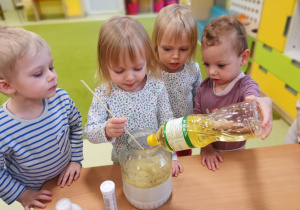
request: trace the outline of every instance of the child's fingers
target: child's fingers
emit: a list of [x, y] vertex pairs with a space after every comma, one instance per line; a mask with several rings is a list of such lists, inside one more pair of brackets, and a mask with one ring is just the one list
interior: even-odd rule
[[38, 196], [37, 199], [38, 200], [51, 201], [52, 200], [52, 196], [42, 194]]
[[66, 174], [65, 172], [61, 185], [61, 187], [64, 187], [67, 182], [68, 179], [70, 174], [68, 171]]
[[111, 118], [110, 121], [114, 124], [122, 124], [127, 122], [127, 119], [124, 117], [120, 117], [122, 118]]
[[212, 166], [210, 160], [208, 158], [206, 161], [206, 164], [209, 170], [212, 170]]
[[214, 162], [214, 164], [215, 170], [219, 170], [219, 161], [216, 159]]
[[75, 171], [74, 171], [70, 173], [68, 180], [68, 185], [70, 186], [72, 183], [74, 179], [75, 173]]
[[46, 205], [43, 203], [37, 200], [34, 200], [30, 206], [29, 208], [29, 210], [32, 205], [36, 207], [43, 208], [45, 208]]
[[47, 190], [41, 190], [40, 192], [45, 195], [52, 196], [53, 195], [52, 192], [51, 192]]
[[58, 180], [57, 185], [60, 185], [64, 176], [65, 172], [65, 170], [62, 172], [61, 173], [59, 176]]
[[223, 158], [222, 157], [218, 152], [216, 156], [218, 161], [223, 162]]
[[75, 174], [74, 180], [77, 180], [79, 178], [80, 174], [80, 170], [77, 170]]
[[179, 164], [179, 170], [182, 174], [183, 171], [183, 168], [181, 164]]
[[202, 158], [202, 165], [205, 166], [206, 164], [206, 159], [204, 158]]

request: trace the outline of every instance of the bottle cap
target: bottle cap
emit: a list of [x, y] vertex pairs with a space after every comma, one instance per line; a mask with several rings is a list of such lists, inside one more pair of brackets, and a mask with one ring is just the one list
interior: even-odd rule
[[61, 199], [56, 203], [55, 210], [82, 210], [82, 208], [76, 204], [71, 203], [70, 199], [66, 198], [63, 198]]
[[115, 185], [113, 181], [107, 180], [108, 181], [104, 181], [100, 186], [100, 189], [103, 195], [104, 194], [111, 194], [113, 193], [115, 189]]
[[151, 146], [157, 146], [158, 144], [158, 142], [156, 138], [156, 134], [152, 134], [148, 136], [147, 139], [147, 143]]
[[70, 200], [71, 199], [65, 198], [63, 198], [59, 200], [56, 204], [55, 209], [58, 210], [72, 210], [72, 204]]

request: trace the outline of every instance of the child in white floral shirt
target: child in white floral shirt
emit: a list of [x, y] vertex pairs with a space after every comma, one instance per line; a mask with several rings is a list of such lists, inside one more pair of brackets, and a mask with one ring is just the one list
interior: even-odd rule
[[[197, 89], [202, 79], [199, 66], [194, 60], [195, 60], [198, 36], [197, 29], [197, 24], [189, 7], [176, 4], [165, 7], [160, 11], [156, 19], [152, 36], [155, 52], [159, 58], [160, 63], [162, 70], [162, 77], [168, 92], [172, 110], [175, 118], [178, 118], [193, 114], [194, 98]], [[177, 152], [177, 156], [192, 155], [192, 149]]]
[[[98, 53], [99, 71], [97, 72], [104, 83], [95, 89], [95, 93], [116, 117], [110, 116], [97, 100], [94, 98], [88, 114], [88, 120], [85, 126], [84, 133], [88, 140], [93, 143], [111, 142], [113, 144], [112, 159], [115, 165], [119, 163], [119, 153], [126, 140], [128, 135], [124, 133], [125, 128], [130, 132], [148, 128], [158, 130], [159, 126], [168, 120], [173, 119], [173, 115], [170, 105], [167, 91], [163, 82], [157, 78], [161, 77], [161, 72], [157, 63], [155, 55], [153, 51], [151, 41], [143, 26], [139, 22], [133, 18], [127, 17], [113, 17], [104, 22], [100, 30], [98, 44]], [[173, 153], [172, 164], [172, 175], [177, 176], [180, 170], [181, 166], [177, 158], [176, 153]]]

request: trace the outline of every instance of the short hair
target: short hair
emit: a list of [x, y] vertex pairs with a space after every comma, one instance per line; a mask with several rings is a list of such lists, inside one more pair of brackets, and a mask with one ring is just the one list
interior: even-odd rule
[[51, 51], [49, 46], [44, 39], [43, 39], [38, 35], [34, 33], [20, 28], [6, 27], [0, 27], [0, 79], [5, 79], [9, 81], [13, 80], [13, 74], [16, 73], [15, 65], [18, 59], [20, 59], [25, 56], [31, 47], [34, 47], [37, 53], [43, 50]]
[[197, 46], [198, 36], [198, 30], [197, 23], [190, 8], [188, 6], [176, 4], [172, 4], [161, 9], [157, 16], [154, 26], [152, 36], [152, 40], [154, 47], [154, 51], [158, 57], [158, 46], [160, 43], [163, 35], [166, 31], [171, 34], [176, 39], [180, 38], [183, 32], [187, 33], [188, 39], [189, 37], [191, 47], [191, 51], [189, 57], [189, 61], [195, 60]]
[[[161, 71], [157, 59], [153, 50], [152, 44], [150, 38], [145, 29], [139, 21], [131, 17], [121, 16], [115, 16], [105, 21], [101, 28], [99, 33], [98, 44], [98, 60], [99, 68], [97, 72], [98, 74], [105, 84], [106, 90], [109, 95], [111, 92], [112, 84], [112, 80], [110, 76], [108, 67], [112, 67], [119, 63], [120, 59], [123, 57], [122, 54], [124, 51], [129, 53], [129, 57], [133, 63], [137, 58], [136, 52], [140, 52], [140, 54], [147, 62], [147, 73], [154, 77], [159, 78], [161, 77]], [[99, 81], [96, 81], [96, 86]]]
[[220, 36], [229, 35], [233, 34], [233, 38], [231, 38], [232, 45], [238, 56], [242, 54], [247, 48], [248, 50], [247, 36], [246, 32], [242, 24], [235, 15], [224, 15], [217, 18], [216, 18], [210, 22], [205, 26], [201, 42], [201, 47], [205, 47], [217, 45], [221, 44]]

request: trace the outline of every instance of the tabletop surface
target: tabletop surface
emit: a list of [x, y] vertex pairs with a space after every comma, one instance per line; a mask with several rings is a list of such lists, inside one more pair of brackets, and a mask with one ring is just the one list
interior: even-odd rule
[[[300, 144], [291, 144], [278, 146], [233, 151], [221, 153], [224, 161], [220, 166], [220, 170], [213, 172], [201, 165], [201, 158], [199, 155], [179, 157], [179, 159], [184, 169], [183, 173], [176, 177], [172, 178], [173, 184], [172, 194], [169, 199], [160, 209], [173, 209], [177, 210], [188, 209], [260, 209], [266, 210], [267, 209], [299, 209], [300, 185]], [[46, 203], [46, 209], [55, 209], [56, 202], [62, 198], [67, 197], [74, 203], [78, 204], [84, 210], [104, 210], [105, 208], [102, 196], [99, 187], [102, 182], [108, 180], [112, 180], [116, 186], [116, 200], [119, 209], [136, 209], [126, 199], [122, 189], [122, 182], [120, 166], [118, 165], [105, 166], [88, 168], [82, 168], [80, 178], [69, 186], [62, 188], [56, 185], [56, 180], [50, 180], [42, 188], [49, 190], [54, 194], [52, 202]]]

